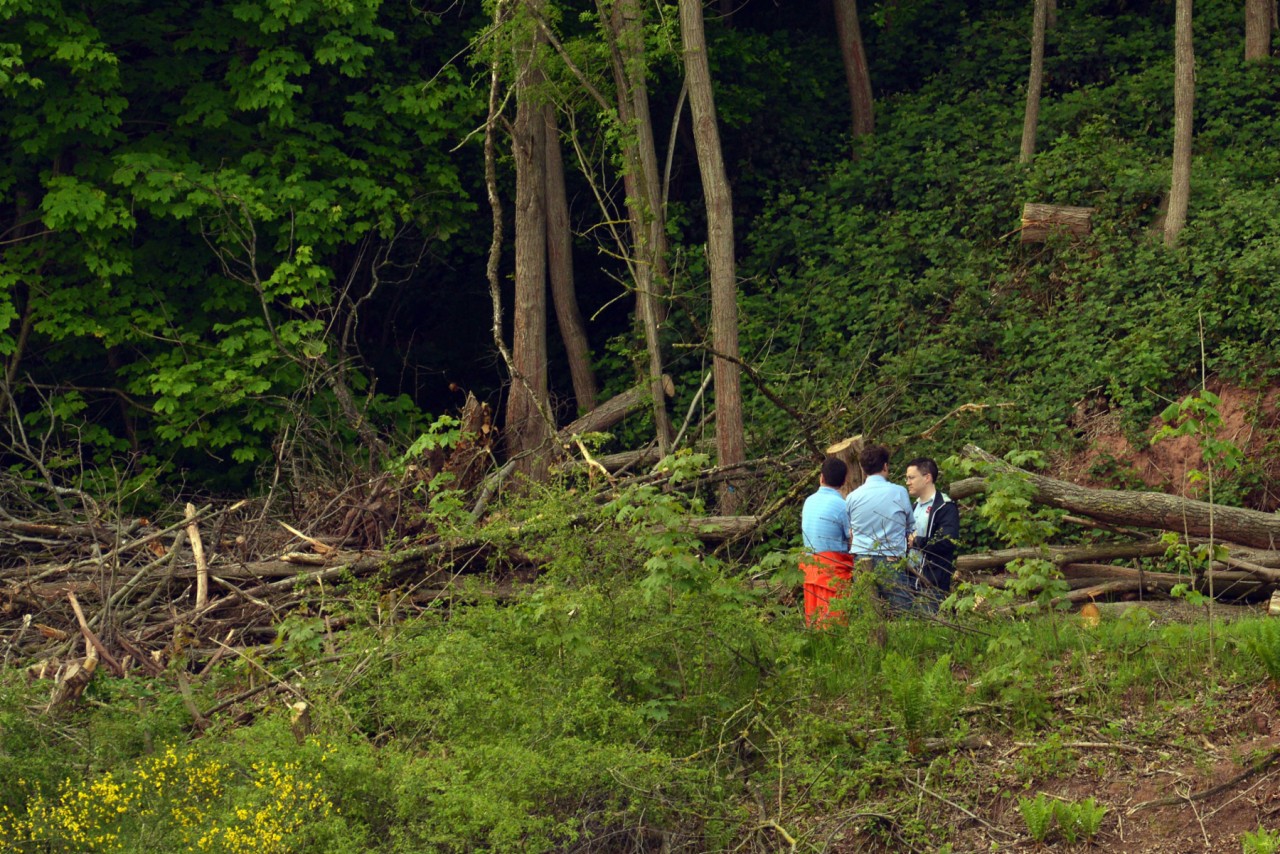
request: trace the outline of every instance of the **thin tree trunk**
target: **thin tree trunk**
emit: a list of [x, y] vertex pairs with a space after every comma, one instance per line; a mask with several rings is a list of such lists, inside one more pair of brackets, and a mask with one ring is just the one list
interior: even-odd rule
[[[3, 370], [0, 374], [3, 378], [5, 394], [0, 396], [0, 416], [6, 412], [35, 320], [35, 309], [30, 286], [19, 280], [10, 293], [10, 299], [13, 309], [21, 318], [18, 335], [14, 346], [7, 360], [0, 361]], [[27, 238], [39, 221], [24, 223], [29, 211], [26, 193], [17, 193], [13, 222], [10, 233], [14, 242]], [[40, 263], [37, 267], [37, 272], [42, 269], [47, 245], [47, 235], [41, 237]]]
[[1272, 0], [1245, 0], [1245, 61], [1253, 61], [1267, 58], [1270, 54], [1273, 10], [1274, 6]]
[[[495, 57], [490, 64], [490, 83], [487, 118], [484, 137], [484, 172], [487, 195], [491, 213], [491, 238], [486, 267], [486, 276], [490, 292], [492, 315], [491, 332], [494, 344], [510, 374], [514, 375], [511, 355], [505, 343], [503, 332], [500, 273], [500, 264], [503, 241], [503, 212], [497, 184], [496, 149], [495, 134], [503, 103], [500, 99], [500, 63]], [[503, 0], [496, 0], [493, 15], [493, 25], [496, 30], [506, 19], [506, 6]]]
[[548, 463], [546, 452], [537, 450], [548, 444], [549, 433], [542, 414], [547, 408], [546, 341], [546, 307], [547, 220], [545, 167], [546, 127], [541, 105], [535, 102], [533, 91], [543, 79], [535, 57], [543, 37], [537, 31], [521, 49], [521, 53], [515, 88], [516, 116], [512, 131], [516, 177], [515, 226], [515, 290], [513, 316], [512, 367], [513, 374], [507, 406], [506, 435], [508, 453], [519, 458], [517, 469], [536, 479], [544, 474]]
[[1057, 0], [1048, 0], [1047, 4], [1046, 25], [1047, 29], [1052, 30], [1057, 27], [1058, 12], [1057, 5]]
[[638, 315], [646, 343], [649, 379], [656, 436], [661, 453], [665, 456], [671, 449], [672, 430], [663, 392], [660, 326], [665, 314], [658, 295], [668, 278], [666, 262], [667, 246], [656, 151], [647, 93], [643, 23], [636, 0], [619, 0], [611, 11], [599, 6], [610, 39], [620, 123], [624, 132], [625, 189], [634, 243], [633, 263]]
[[569, 365], [577, 405], [582, 412], [595, 408], [598, 391], [596, 380], [590, 364], [589, 344], [576, 296], [573, 268], [571, 232], [562, 155], [554, 106], [544, 105], [545, 131], [548, 265], [554, 306]]
[[[701, 0], [680, 0], [679, 6], [685, 68], [699, 167], [707, 211], [708, 229], [707, 252], [710, 271], [716, 412], [717, 464], [723, 466], [745, 461], [738, 344], [732, 199], [721, 149], [706, 44]], [[732, 484], [727, 484], [720, 493], [721, 513], [732, 514], [737, 503]]]
[[1164, 241], [1167, 246], [1173, 246], [1186, 222], [1189, 198], [1192, 146], [1194, 91], [1194, 55], [1192, 31], [1192, 0], [1176, 0], [1175, 31], [1175, 108], [1172, 177], [1167, 218], [1165, 224]]
[[856, 0], [834, 0], [836, 27], [851, 105], [853, 135], [855, 139], [874, 132], [874, 104], [867, 59], [861, 35]]
[[1041, 92], [1043, 85], [1044, 51], [1049, 0], [1035, 0], [1034, 4], [1032, 46], [1029, 78], [1020, 151], [1020, 163], [1029, 164], [1034, 158]]

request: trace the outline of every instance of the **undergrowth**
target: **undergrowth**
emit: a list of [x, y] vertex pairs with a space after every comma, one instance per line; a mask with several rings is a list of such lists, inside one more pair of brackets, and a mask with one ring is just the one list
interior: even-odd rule
[[[1210, 722], [1220, 692], [1267, 678], [1264, 654], [1240, 657], [1219, 687], [1205, 686], [1207, 636], [1202, 625], [1165, 625], [1141, 608], [1091, 626], [1052, 611], [1023, 618], [958, 615], [956, 627], [905, 618], [888, 623], [884, 646], [875, 643], [880, 620], [866, 584], [853, 586], [841, 621], [822, 631], [806, 629], [795, 596], [798, 576], [788, 555], [749, 568], [709, 557], [676, 522], [691, 510], [679, 491], [630, 493], [602, 506], [551, 488], [499, 508], [489, 526], [469, 534], [519, 542], [549, 559], [545, 573], [506, 602], [480, 598], [464, 606], [387, 616], [384, 593], [357, 587], [330, 608], [346, 608], [352, 627], [334, 636], [328, 659], [281, 644], [254, 661], [224, 664], [194, 688], [194, 703], [207, 709], [270, 672], [310, 703], [310, 732], [291, 730], [287, 705], [296, 694], [214, 716], [212, 728], [197, 735], [183, 701], [168, 680], [94, 680], [79, 707], [51, 716], [37, 711], [44, 689], [7, 675], [0, 688], [0, 815], [10, 850], [140, 850], [145, 846], [217, 851], [610, 850], [665, 845], [674, 850], [727, 850], [746, 845], [769, 851], [791, 838], [800, 850], [821, 850], [838, 838], [861, 838], [892, 847], [945, 845], [957, 831], [945, 803], [920, 797], [919, 785], [938, 787], [965, 803], [979, 778], [1011, 792], [1033, 785], [1041, 790], [1088, 761], [1075, 742], [1161, 740], [1190, 745], [1196, 715]], [[1064, 841], [1098, 834], [1106, 806], [1075, 800], [1051, 815]], [[960, 745], [973, 738], [1042, 744], [996, 772]], [[1225, 626], [1230, 643], [1257, 650], [1268, 624], [1243, 621]], [[288, 836], [287, 848], [271, 848], [276, 834]]]

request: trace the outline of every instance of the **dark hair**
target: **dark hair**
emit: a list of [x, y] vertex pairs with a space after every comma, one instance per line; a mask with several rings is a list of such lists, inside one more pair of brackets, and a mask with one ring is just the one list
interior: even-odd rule
[[890, 456], [888, 449], [881, 445], [871, 445], [860, 451], [859, 461], [864, 473], [871, 475], [882, 473], [889, 460]]
[[839, 488], [843, 486], [847, 477], [848, 467], [844, 461], [836, 457], [829, 456], [824, 459], [821, 470], [823, 482], [830, 487]]
[[937, 464], [933, 459], [925, 457], [921, 457], [912, 460], [908, 463], [908, 467], [915, 467], [922, 474], [928, 474], [934, 483], [938, 482], [939, 470]]

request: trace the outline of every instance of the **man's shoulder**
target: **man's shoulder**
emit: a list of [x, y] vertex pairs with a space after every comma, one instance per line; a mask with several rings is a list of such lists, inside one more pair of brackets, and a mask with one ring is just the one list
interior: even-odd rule
[[840, 495], [839, 491], [831, 488], [823, 487], [808, 496], [805, 500], [805, 505], [809, 504], [842, 502], [846, 499]]
[[846, 501], [851, 501], [875, 491], [877, 487], [877, 483], [873, 481], [867, 480], [849, 492]]

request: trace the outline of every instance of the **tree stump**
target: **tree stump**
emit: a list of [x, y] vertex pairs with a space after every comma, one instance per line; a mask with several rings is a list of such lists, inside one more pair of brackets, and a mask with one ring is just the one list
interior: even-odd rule
[[840, 491], [842, 495], [846, 496], [854, 489], [863, 484], [864, 478], [858, 457], [864, 446], [863, 438], [860, 434], [835, 443], [826, 449], [826, 453], [845, 462], [848, 468], [848, 473], [844, 486]]

